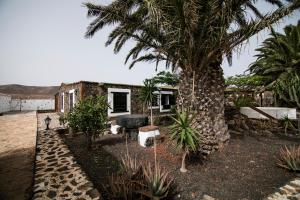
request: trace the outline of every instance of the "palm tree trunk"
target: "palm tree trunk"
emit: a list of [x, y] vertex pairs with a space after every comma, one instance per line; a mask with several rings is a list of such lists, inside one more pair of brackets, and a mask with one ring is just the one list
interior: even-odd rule
[[[179, 93], [181, 94], [181, 98], [177, 98], [177, 105], [185, 108], [189, 108], [196, 115], [195, 119], [194, 128], [202, 135], [199, 150], [201, 153], [208, 154], [218, 149], [230, 138], [224, 116], [224, 99], [225, 101], [224, 93], [225, 85], [222, 68], [221, 69], [220, 64], [214, 64], [214, 65], [200, 71], [196, 71], [196, 73], [190, 72], [185, 72], [181, 74], [179, 86]], [[190, 95], [194, 95], [195, 101], [193, 101], [193, 97]]]

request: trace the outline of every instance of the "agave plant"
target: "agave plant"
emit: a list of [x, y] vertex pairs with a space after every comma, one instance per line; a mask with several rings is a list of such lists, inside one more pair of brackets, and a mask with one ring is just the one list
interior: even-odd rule
[[200, 137], [192, 126], [194, 116], [190, 115], [188, 111], [184, 111], [180, 112], [178, 111], [176, 112], [177, 116], [176, 118], [172, 117], [173, 121], [174, 119], [174, 124], [170, 126], [171, 134], [170, 139], [174, 141], [175, 141], [176, 146], [183, 151], [182, 160], [182, 164], [180, 170], [182, 172], [187, 172], [187, 170], [185, 166], [185, 160], [186, 156], [191, 150], [194, 151], [197, 149], [197, 146], [199, 142]]
[[158, 164], [153, 167], [150, 163], [145, 167], [143, 167], [143, 171], [147, 189], [145, 191], [141, 191], [142, 194], [154, 200], [164, 199], [164, 198], [168, 197], [169, 193], [173, 180], [168, 177], [169, 173], [158, 165]]
[[280, 152], [280, 156], [279, 160], [278, 165], [279, 166], [286, 169], [293, 171], [298, 172], [300, 171], [300, 146], [296, 147], [294, 146], [289, 148], [285, 146], [284, 148], [281, 148]]
[[295, 130], [295, 128], [292, 121], [288, 116], [289, 115], [287, 115], [282, 118], [282, 119], [284, 127], [285, 133], [286, 134], [287, 134], [287, 130], [290, 128], [294, 130]]

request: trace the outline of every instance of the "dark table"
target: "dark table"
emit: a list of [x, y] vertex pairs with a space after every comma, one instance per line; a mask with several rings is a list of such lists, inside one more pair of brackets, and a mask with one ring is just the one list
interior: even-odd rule
[[138, 128], [144, 126], [148, 125], [148, 117], [147, 115], [137, 114], [130, 114], [128, 115], [124, 115], [116, 117], [116, 124], [124, 128], [125, 128], [125, 133], [128, 133], [129, 135], [132, 139], [136, 139], [137, 137], [138, 132]]

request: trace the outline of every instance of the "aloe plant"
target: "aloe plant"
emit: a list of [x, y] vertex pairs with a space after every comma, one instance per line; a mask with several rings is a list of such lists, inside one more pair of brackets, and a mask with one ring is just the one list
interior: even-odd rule
[[296, 147], [294, 146], [289, 148], [285, 146], [283, 149], [282, 147], [280, 151], [280, 155], [279, 162], [276, 164], [281, 167], [289, 170], [299, 172], [300, 170], [300, 146]]
[[185, 159], [187, 154], [191, 151], [195, 151], [200, 140], [200, 136], [193, 127], [193, 122], [194, 116], [192, 115], [187, 111], [180, 111], [182, 112], [177, 111], [176, 114], [176, 118], [172, 117], [174, 124], [170, 126], [171, 133], [170, 138], [170, 139], [174, 141], [177, 147], [183, 151], [182, 160], [182, 164], [180, 170], [182, 172], [187, 172], [187, 170], [185, 164]]
[[145, 167], [143, 167], [143, 171], [147, 188], [146, 191], [141, 191], [141, 193], [150, 198], [154, 200], [164, 199], [168, 196], [173, 180], [168, 177], [169, 173], [158, 165], [158, 164], [153, 167], [150, 163]]
[[138, 174], [141, 170], [141, 164], [138, 162], [137, 162], [136, 158], [132, 158], [129, 154], [126, 154], [125, 156], [121, 158], [122, 162], [122, 167], [126, 175], [131, 178], [132, 177], [133, 177]]

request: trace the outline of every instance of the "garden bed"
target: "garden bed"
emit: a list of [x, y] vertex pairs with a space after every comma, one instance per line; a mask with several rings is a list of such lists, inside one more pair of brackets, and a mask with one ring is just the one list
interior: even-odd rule
[[[157, 146], [158, 160], [162, 166], [170, 171], [170, 175], [174, 180], [177, 193], [176, 198], [185, 199], [199, 199], [206, 194], [218, 199], [262, 199], [275, 191], [279, 187], [284, 184], [292, 178], [296, 177], [296, 174], [287, 171], [276, 166], [277, 158], [280, 147], [299, 144], [299, 141], [295, 141], [288, 140], [274, 136], [270, 137], [265, 137], [235, 136], [233, 135], [228, 145], [218, 152], [214, 153], [206, 159], [193, 156], [189, 156], [187, 164], [188, 172], [184, 174], [179, 172], [181, 157], [179, 153], [172, 147], [167, 140]], [[88, 151], [85, 146], [85, 139], [83, 135], [73, 137], [63, 136], [66, 143], [77, 160], [93, 182], [99, 191], [103, 191], [103, 187], [106, 183], [107, 177], [112, 173], [116, 173], [120, 168], [120, 157], [126, 153], [126, 146], [125, 139], [120, 135], [107, 135], [102, 137], [93, 150]], [[153, 162], [153, 148], [144, 148], [138, 145], [138, 141], [128, 141], [128, 148], [131, 155], [144, 163]], [[162, 128], [161, 133], [166, 134], [167, 128]]]

